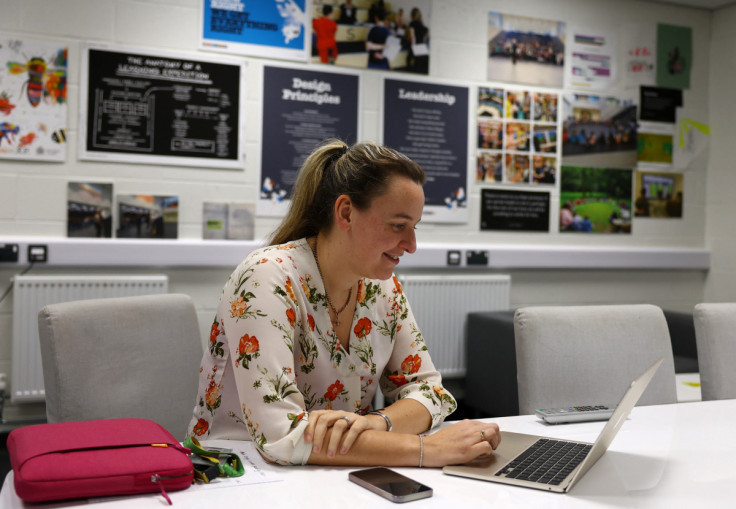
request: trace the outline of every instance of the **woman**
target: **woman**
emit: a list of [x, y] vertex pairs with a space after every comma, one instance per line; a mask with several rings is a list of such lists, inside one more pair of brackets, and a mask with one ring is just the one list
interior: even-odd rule
[[[253, 252], [232, 274], [224, 289], [200, 372], [200, 385], [190, 433], [199, 437], [252, 440], [266, 459], [283, 464], [299, 464], [440, 466], [465, 462], [491, 453], [500, 440], [498, 426], [465, 420], [424, 438], [419, 434], [441, 423], [457, 406], [452, 396], [443, 388], [402, 290], [392, 272], [403, 254], [416, 251], [414, 228], [422, 216], [424, 173], [416, 163], [392, 149], [365, 142], [349, 147], [336, 139], [323, 143], [308, 157], [298, 175], [289, 212], [272, 237], [270, 246]], [[372, 414], [371, 403], [379, 385], [391, 406]]]
[[429, 68], [429, 60], [428, 45], [429, 39], [428, 28], [424, 25], [420, 9], [415, 7], [411, 10], [410, 15], [411, 19], [407, 33], [410, 43], [410, 50], [408, 67], [408, 71], [423, 74], [428, 74]]

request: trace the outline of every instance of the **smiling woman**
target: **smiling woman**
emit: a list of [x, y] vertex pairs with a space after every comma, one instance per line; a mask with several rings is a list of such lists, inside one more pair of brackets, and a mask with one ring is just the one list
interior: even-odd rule
[[[444, 389], [402, 289], [392, 272], [404, 254], [417, 250], [414, 229], [422, 216], [424, 172], [416, 163], [395, 150], [368, 142], [349, 147], [339, 140], [327, 140], [307, 158], [296, 181], [290, 211], [273, 236], [270, 246], [252, 253], [235, 270], [225, 286], [200, 370], [200, 384], [189, 434], [204, 438], [251, 439], [266, 459], [283, 464], [419, 465], [440, 466], [490, 454], [501, 438], [495, 425], [463, 421], [424, 438], [419, 434], [440, 424], [457, 407], [454, 398]], [[377, 412], [370, 406], [378, 388], [392, 405]]]

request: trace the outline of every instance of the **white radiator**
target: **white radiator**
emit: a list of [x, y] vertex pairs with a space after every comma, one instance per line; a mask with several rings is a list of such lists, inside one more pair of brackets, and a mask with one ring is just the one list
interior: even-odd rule
[[45, 305], [77, 300], [168, 293], [168, 276], [164, 275], [121, 276], [39, 275], [25, 275], [13, 277], [13, 327], [12, 352], [11, 399], [16, 402], [44, 401], [45, 395], [38, 329], [38, 313]]
[[423, 335], [436, 368], [446, 378], [464, 378], [466, 369], [465, 352], [465, 333], [467, 313], [482, 311], [501, 311], [509, 309], [511, 277], [507, 275], [407, 275], [398, 276], [404, 291], [408, 299], [419, 328]]

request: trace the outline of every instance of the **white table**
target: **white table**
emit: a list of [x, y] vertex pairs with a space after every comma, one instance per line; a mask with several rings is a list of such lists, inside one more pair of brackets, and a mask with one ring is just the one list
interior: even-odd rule
[[[641, 508], [736, 508], [736, 399], [643, 407], [636, 407], [607, 452], [568, 494], [558, 494], [443, 475], [440, 469], [396, 468], [400, 472], [434, 488], [434, 497], [409, 503], [408, 509], [429, 508], [451, 509], [468, 507], [579, 508], [632, 507]], [[290, 467], [266, 466], [276, 472], [282, 481], [254, 485], [198, 491], [188, 490], [170, 493], [175, 508], [230, 507], [276, 508], [290, 507], [350, 509], [365, 508], [397, 508], [394, 504], [348, 481], [347, 473], [354, 468], [334, 467]], [[530, 415], [487, 420], [497, 422], [502, 429], [565, 438], [593, 441], [602, 427], [601, 422], [558, 425], [545, 425]], [[156, 494], [95, 502], [95, 508], [167, 508], [162, 497]], [[0, 496], [0, 508], [22, 508], [68, 507], [81, 504], [24, 505], [14, 493], [11, 473], [7, 477]]]

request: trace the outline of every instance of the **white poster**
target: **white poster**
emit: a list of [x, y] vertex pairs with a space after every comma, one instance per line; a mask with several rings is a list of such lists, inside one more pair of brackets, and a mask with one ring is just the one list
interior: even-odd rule
[[589, 89], [608, 89], [614, 87], [617, 77], [617, 68], [616, 38], [613, 33], [581, 28], [574, 28], [569, 31], [570, 36], [566, 48], [567, 54], [566, 59], [568, 63], [566, 75], [566, 87]]
[[66, 161], [67, 119], [67, 47], [60, 43], [23, 40], [0, 39], [0, 158], [62, 162]]
[[[676, 108], [676, 130], [674, 142], [673, 159], [673, 166], [677, 169], [688, 169], [692, 164], [694, 160], [702, 154], [707, 154], [710, 138], [710, 126], [698, 120], [698, 115], [696, 112], [682, 108]], [[705, 164], [702, 164], [702, 168], [705, 169]]]
[[635, 88], [641, 85], [656, 85], [656, 29], [655, 25], [639, 24], [627, 24], [623, 26], [621, 39], [624, 58], [624, 83], [626, 88]]

